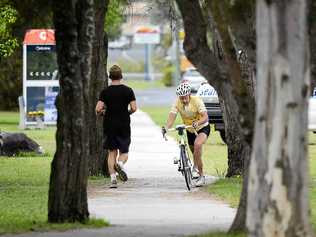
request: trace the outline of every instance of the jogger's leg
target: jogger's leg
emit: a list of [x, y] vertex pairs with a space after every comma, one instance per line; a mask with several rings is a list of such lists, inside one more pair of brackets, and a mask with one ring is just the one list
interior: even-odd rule
[[114, 166], [116, 162], [117, 155], [117, 153], [118, 155], [117, 150], [109, 150], [108, 159], [108, 166], [109, 174], [112, 175], [110, 174], [114, 174], [117, 172], [114, 170]]
[[123, 153], [119, 152], [118, 161], [119, 163], [120, 161], [123, 162], [124, 165], [127, 161], [128, 159], [128, 153]]
[[115, 164], [115, 169], [118, 173], [121, 180], [125, 182], [126, 181], [128, 180], [128, 177], [124, 168], [124, 163], [126, 163], [128, 158], [128, 153], [120, 153], [119, 155], [117, 164]]

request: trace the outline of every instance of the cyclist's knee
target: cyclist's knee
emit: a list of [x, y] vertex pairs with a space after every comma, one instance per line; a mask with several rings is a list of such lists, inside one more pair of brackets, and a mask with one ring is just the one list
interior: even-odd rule
[[195, 141], [194, 146], [194, 150], [198, 149], [196, 150], [198, 150], [202, 148], [203, 143], [199, 142], [200, 141]]

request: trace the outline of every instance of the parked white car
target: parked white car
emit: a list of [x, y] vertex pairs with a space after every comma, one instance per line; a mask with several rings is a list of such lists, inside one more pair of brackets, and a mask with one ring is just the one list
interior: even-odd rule
[[309, 103], [308, 116], [308, 128], [309, 130], [315, 132], [316, 134], [316, 97], [314, 96], [309, 99]]
[[110, 41], [108, 44], [108, 48], [113, 49], [128, 49], [130, 46], [130, 40], [125, 36], [121, 36], [120, 38], [114, 41]]
[[181, 84], [183, 82], [187, 82], [190, 84], [191, 88], [191, 92], [194, 94], [196, 93], [203, 82], [207, 82], [207, 80], [195, 69], [197, 68], [188, 68], [184, 73], [181, 80]]
[[226, 142], [225, 132], [225, 128], [221, 108], [219, 102], [218, 95], [215, 89], [207, 82], [203, 82], [201, 86], [199, 88], [196, 94], [196, 96], [200, 96], [203, 101], [207, 110], [207, 113], [209, 118], [209, 122], [210, 124], [214, 124], [215, 131], [219, 131], [221, 137], [224, 142]]

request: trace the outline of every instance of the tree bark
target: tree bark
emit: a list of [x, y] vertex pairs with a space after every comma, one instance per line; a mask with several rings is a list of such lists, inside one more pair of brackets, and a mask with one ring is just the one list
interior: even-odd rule
[[92, 45], [94, 34], [94, 21], [93, 0], [65, 0], [61, 1], [54, 1], [53, 6], [57, 54], [57, 58], [60, 75], [60, 89], [56, 104], [58, 112], [56, 139], [57, 146], [51, 168], [48, 207], [48, 221], [57, 223], [78, 221], [83, 222], [89, 218], [87, 199], [88, 160], [89, 148], [87, 140], [89, 136], [88, 129], [86, 125], [88, 115], [85, 101], [87, 101], [88, 95], [89, 80], [91, 75], [91, 65]]
[[[226, 91], [230, 91], [234, 98], [224, 104], [225, 117], [226, 125], [226, 130], [228, 145], [228, 157], [229, 167], [227, 175], [232, 172], [237, 173], [236, 167], [242, 168], [243, 178], [243, 184], [238, 207], [237, 213], [231, 226], [229, 232], [246, 231], [246, 220], [248, 192], [248, 171], [252, 145], [254, 114], [254, 76], [255, 54], [255, 33], [254, 29], [255, 7], [254, 1], [249, 1], [237, 0], [233, 2], [224, 0], [222, 1], [207, 1], [210, 24], [213, 29], [214, 47], [215, 53], [218, 48], [221, 48], [221, 52], [215, 54], [220, 63], [228, 65], [230, 70], [229, 74], [231, 79], [228, 85], [231, 89]], [[227, 99], [227, 93], [223, 102]], [[233, 108], [234, 113], [230, 112]], [[238, 52], [242, 49], [242, 53]], [[247, 120], [243, 119], [247, 116]], [[243, 114], [240, 117], [239, 113]]]
[[313, 92], [313, 91], [316, 86], [316, 1], [312, 0], [310, 0], [308, 1], [309, 7], [308, 6], [309, 12], [308, 24], [309, 28], [309, 42], [310, 46], [311, 64], [311, 92]]
[[93, 45], [91, 81], [89, 89], [89, 118], [88, 122], [89, 130], [89, 152], [90, 150], [89, 159], [89, 175], [95, 175], [93, 176], [103, 175], [107, 175], [108, 171], [107, 172], [106, 151], [103, 147], [104, 142], [103, 121], [103, 117], [95, 115], [95, 106], [98, 100], [99, 95], [102, 89], [107, 86], [106, 62], [107, 60], [107, 46], [104, 45], [104, 36], [105, 38], [104, 26], [105, 16], [108, 8], [109, 0], [95, 0], [95, 36]]
[[257, 97], [254, 142], [250, 167], [247, 221], [249, 236], [288, 236], [312, 236], [309, 218], [308, 186], [307, 133], [307, 108], [309, 93], [309, 63], [306, 22], [306, 0], [269, 0], [257, 0]]
[[[243, 148], [246, 144], [243, 138], [240, 134], [242, 133], [238, 115], [239, 115], [238, 108], [236, 101], [233, 96], [233, 91], [231, 83], [227, 80], [223, 80], [222, 82], [220, 94], [225, 96], [220, 96], [220, 102], [223, 113], [223, 117], [225, 126], [226, 141], [228, 153], [227, 155], [228, 163], [228, 168], [227, 172], [226, 177], [232, 177], [238, 175], [242, 175], [243, 173], [244, 165], [243, 167], [244, 159]], [[218, 63], [225, 65], [225, 62], [223, 62], [223, 56], [224, 54], [220, 38], [216, 30], [213, 33], [213, 39], [214, 45], [213, 47]], [[222, 76], [225, 77], [225, 75]]]

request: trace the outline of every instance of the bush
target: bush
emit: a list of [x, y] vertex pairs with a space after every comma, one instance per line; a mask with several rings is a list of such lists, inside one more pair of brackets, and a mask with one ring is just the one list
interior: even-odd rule
[[168, 87], [172, 86], [172, 82], [174, 70], [175, 70], [174, 66], [170, 65], [169, 65], [165, 67], [163, 71], [163, 76], [162, 81], [164, 85]]

